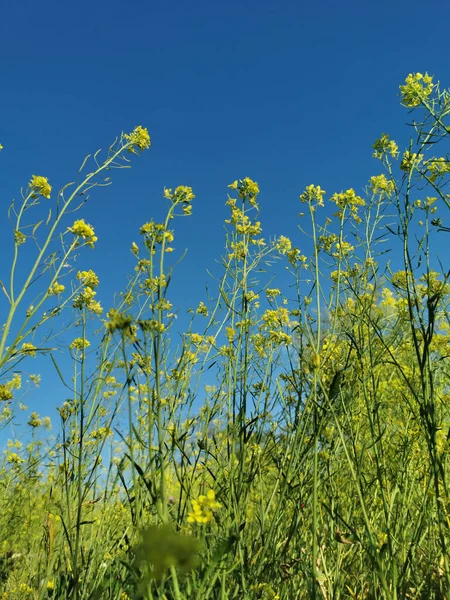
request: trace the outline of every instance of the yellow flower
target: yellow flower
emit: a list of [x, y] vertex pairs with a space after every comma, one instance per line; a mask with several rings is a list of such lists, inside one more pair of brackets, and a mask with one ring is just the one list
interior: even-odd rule
[[365, 202], [359, 195], [358, 197], [352, 187], [344, 192], [334, 194], [331, 199], [338, 206], [341, 208], [350, 207], [364, 206]]
[[391, 196], [395, 189], [395, 184], [392, 180], [388, 180], [384, 174], [376, 176], [372, 176], [370, 180], [370, 188], [374, 194], [381, 194], [385, 193], [387, 197]]
[[36, 355], [36, 350], [37, 348], [31, 343], [24, 343], [21, 348], [21, 352], [27, 354], [28, 354], [33, 357], [37, 356]]
[[196, 314], [198, 314], [207, 317], [208, 315], [208, 309], [206, 305], [201, 301], [199, 304], [199, 305], [196, 310]]
[[56, 280], [50, 287], [48, 290], [48, 295], [59, 295], [65, 291], [65, 287], [63, 284], [59, 284]]
[[13, 395], [11, 391], [7, 385], [5, 384], [0, 384], [0, 401], [7, 401], [13, 399]]
[[277, 297], [277, 296], [281, 294], [280, 290], [277, 288], [272, 288], [274, 289], [267, 288], [266, 291], [266, 295], [268, 299], [273, 299]]
[[400, 169], [406, 172], [410, 171], [414, 167], [418, 167], [423, 159], [423, 154], [419, 154], [408, 152], [410, 151], [405, 151], [400, 164]]
[[99, 283], [99, 279], [97, 275], [91, 270], [88, 271], [78, 271], [76, 278], [79, 280], [81, 280], [83, 284], [92, 288], [98, 287]]
[[82, 309], [84, 305], [88, 309], [92, 310], [95, 314], [101, 314], [102, 310], [100, 303], [94, 300], [94, 296], [98, 293], [89, 286], [86, 286], [74, 300], [73, 305], [74, 308]]
[[188, 522], [191, 523], [205, 524], [211, 521], [213, 517], [213, 511], [221, 508], [221, 504], [215, 500], [215, 490], [209, 489], [206, 495], [200, 495], [197, 500], [192, 500], [192, 511], [188, 513]]
[[394, 140], [389, 140], [389, 136], [383, 132], [381, 138], [375, 140], [375, 141], [372, 147], [374, 148], [373, 157], [381, 160], [386, 154], [390, 154], [393, 158], [397, 158], [399, 153], [398, 146]]
[[78, 236], [86, 240], [87, 245], [93, 248], [95, 242], [99, 239], [95, 236], [95, 232], [92, 226], [86, 223], [83, 218], [75, 221], [72, 227], [69, 227], [68, 230], [76, 236]]
[[52, 187], [48, 182], [48, 178], [41, 176], [37, 176], [33, 175], [31, 180], [28, 186], [32, 189], [33, 195], [37, 194], [50, 199], [50, 195]]
[[125, 138], [131, 145], [128, 151], [136, 153], [136, 148], [139, 148], [140, 150], [144, 150], [149, 148], [151, 144], [150, 137], [147, 129], [141, 126], [137, 126], [130, 134], [125, 134]]
[[323, 197], [326, 192], [322, 190], [320, 186], [315, 186], [312, 184], [305, 188], [305, 192], [300, 195], [300, 201], [303, 203], [308, 203], [313, 209], [315, 205], [323, 207], [324, 206]]
[[413, 108], [419, 106], [421, 102], [426, 101], [433, 91], [434, 86], [433, 81], [433, 77], [427, 74], [423, 75], [419, 72], [414, 74], [409, 74], [405, 80], [405, 84], [400, 86], [401, 98], [401, 102], [407, 107]]
[[280, 253], [281, 254], [285, 254], [289, 251], [291, 250], [292, 246], [291, 240], [287, 237], [281, 235], [278, 239], [277, 243], [276, 244], [276, 248]]
[[32, 412], [27, 423], [30, 427], [35, 428], [40, 427], [42, 424], [42, 420], [39, 416], [37, 412]]
[[280, 307], [274, 310], [266, 310], [263, 314], [261, 318], [263, 325], [264, 329], [271, 329], [278, 328], [289, 325], [289, 314], [288, 310], [284, 307]]
[[68, 348], [78, 350], [82, 350], [90, 346], [90, 342], [86, 339], [81, 338], [77, 338], [73, 340], [73, 341]]

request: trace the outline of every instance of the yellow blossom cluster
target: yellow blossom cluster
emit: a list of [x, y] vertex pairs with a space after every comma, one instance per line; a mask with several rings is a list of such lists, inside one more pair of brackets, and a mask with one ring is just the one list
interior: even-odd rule
[[22, 385], [22, 379], [20, 373], [15, 373], [9, 382], [0, 384], [0, 401], [5, 401], [12, 400], [14, 396], [13, 395], [13, 390], [19, 390]]
[[213, 511], [221, 508], [221, 504], [216, 499], [214, 490], [210, 489], [206, 495], [200, 495], [197, 500], [192, 500], [192, 511], [188, 513], [188, 517], [187, 519], [189, 523], [206, 524], [212, 520], [214, 514]]
[[158, 292], [162, 293], [163, 288], [167, 286], [167, 280], [165, 274], [161, 274], [163, 275], [151, 278], [147, 278], [144, 282], [143, 287], [153, 292]]
[[70, 345], [69, 348], [73, 350], [81, 351], [90, 346], [90, 342], [87, 339], [83, 338], [75, 338]]
[[288, 237], [281, 235], [278, 239], [276, 243], [276, 248], [280, 254], [285, 254], [291, 250], [292, 248], [292, 243], [290, 239]]
[[81, 309], [85, 307], [89, 310], [98, 315], [102, 314], [103, 309], [99, 301], [96, 301], [94, 298], [97, 293], [91, 286], [86, 286], [74, 300], [73, 305], [74, 308]]
[[269, 309], [264, 312], [261, 318], [264, 328], [269, 329], [280, 327], [283, 327], [289, 325], [289, 311], [284, 307], [280, 307], [273, 310]]
[[409, 151], [405, 151], [402, 158], [400, 165], [400, 169], [406, 172], [408, 172], [415, 167], [419, 166], [423, 159], [423, 154], [412, 153]]
[[424, 165], [426, 165], [428, 178], [431, 182], [435, 182], [439, 177], [441, 177], [447, 173], [450, 173], [450, 161], [442, 156], [438, 158], [429, 159]]
[[207, 317], [209, 313], [208, 314], [208, 309], [206, 305], [201, 301], [198, 306], [196, 310], [196, 314]]
[[383, 159], [387, 154], [396, 159], [399, 153], [398, 146], [394, 140], [390, 140], [388, 134], [383, 133], [381, 138], [375, 140], [373, 147], [374, 151], [373, 153], [373, 157], [379, 159]]
[[247, 235], [252, 236], [259, 235], [262, 231], [261, 227], [261, 223], [258, 221], [252, 223], [248, 215], [246, 215], [244, 211], [236, 207], [232, 207], [231, 218], [225, 222], [235, 225], [236, 231], [239, 235]]
[[137, 153], [136, 149], [144, 150], [149, 148], [151, 144], [150, 137], [147, 129], [141, 126], [137, 126], [130, 134], [123, 135], [130, 145], [129, 151], [132, 152]]
[[47, 294], [48, 292], [48, 295], [58, 295], [62, 294], [65, 290], [65, 286], [56, 281], [49, 287]]
[[141, 235], [146, 236], [146, 246], [153, 252], [155, 252], [154, 245], [157, 244], [161, 245], [164, 243], [171, 243], [174, 239], [174, 235], [172, 231], [169, 231], [164, 223], [156, 223], [152, 221], [148, 222], [141, 226], [140, 231]]
[[22, 353], [27, 354], [33, 357], [35, 357], [37, 348], [32, 343], [26, 342], [22, 344], [21, 351]]
[[77, 236], [86, 240], [85, 244], [93, 248], [95, 243], [98, 239], [92, 226], [86, 223], [83, 218], [75, 221], [71, 228], [70, 226], [68, 229], [73, 235]]
[[300, 202], [309, 204], [312, 210], [315, 210], [315, 207], [318, 206], [323, 207], [324, 205], [323, 197], [326, 192], [322, 190], [320, 186], [315, 186], [312, 184], [305, 188], [305, 192], [300, 195]]
[[93, 288], [97, 287], [99, 284], [99, 279], [97, 275], [91, 270], [87, 271], [78, 271], [78, 272], [76, 276], [77, 280], [79, 280], [86, 286]]
[[192, 207], [190, 203], [196, 197], [193, 193], [192, 187], [186, 186], [178, 186], [174, 191], [170, 188], [164, 188], [164, 197], [172, 201], [173, 204], [182, 204], [182, 209], [185, 215], [192, 215]]
[[358, 215], [358, 208], [361, 206], [365, 206], [365, 202], [362, 197], [358, 196], [352, 187], [344, 192], [334, 194], [331, 199], [341, 210], [337, 214], [341, 219], [343, 214], [342, 209], [349, 209], [352, 217], [356, 222], [360, 223], [362, 221]]
[[384, 174], [381, 174], [377, 176], [372, 176], [370, 179], [370, 188], [374, 194], [379, 194], [380, 196], [385, 194], [389, 199], [395, 190], [395, 182], [392, 180], [388, 180]]
[[258, 184], [248, 177], [246, 177], [242, 180], [236, 180], [231, 184], [228, 187], [234, 190], [237, 190], [239, 197], [245, 202], [247, 199], [252, 207], [257, 207], [257, 197], [260, 191]]
[[277, 288], [267, 288], [266, 291], [266, 297], [270, 300], [274, 299], [281, 294], [280, 290]]
[[434, 90], [433, 77], [425, 73], [425, 76], [419, 72], [407, 76], [404, 85], [400, 85], [401, 101], [406, 107], [413, 108], [418, 106], [423, 102], [427, 100]]
[[46, 198], [50, 198], [52, 187], [48, 182], [48, 178], [40, 176], [33, 175], [29, 185], [35, 198], [38, 195], [42, 196]]
[[347, 256], [354, 250], [354, 246], [353, 246], [349, 243], [345, 241], [342, 241], [335, 244], [336, 251], [332, 254], [336, 258], [342, 258]]

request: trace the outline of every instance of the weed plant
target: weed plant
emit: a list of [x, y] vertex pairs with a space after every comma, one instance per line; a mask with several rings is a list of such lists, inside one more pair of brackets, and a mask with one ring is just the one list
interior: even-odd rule
[[[130, 246], [137, 265], [115, 307], [105, 313], [96, 296], [100, 280], [94, 272], [74, 270], [73, 255], [91, 251], [97, 242], [94, 227], [78, 216], [89, 193], [110, 182], [108, 176], [150, 146], [149, 133], [141, 126], [117, 139], [103, 159], [99, 152], [83, 161], [78, 183], [69, 184], [54, 196], [47, 177], [33, 176], [19, 204], [10, 207], [15, 239], [11, 269], [1, 275], [7, 309], [0, 337], [0, 425], [7, 434], [22, 412], [21, 373], [30, 373], [34, 356], [46, 353], [72, 396], [58, 408], [54, 443], [38, 433], [51, 422], [34, 411], [28, 415], [29, 435], [22, 440], [10, 435], [0, 463], [0, 599], [5, 600], [144, 600], [450, 599], [450, 506], [448, 474], [450, 427], [450, 341], [448, 264], [440, 264], [432, 248], [433, 239], [449, 235], [443, 219], [450, 204], [448, 189], [450, 163], [444, 147], [450, 135], [450, 94], [427, 74], [414, 73], [400, 87], [402, 104], [411, 111], [414, 137], [404, 151], [385, 133], [372, 145], [378, 168], [361, 197], [352, 189], [328, 195], [319, 185], [309, 185], [301, 195], [300, 240], [312, 239], [313, 251], [309, 257], [287, 236], [264, 240], [258, 203], [259, 185], [247, 177], [229, 185], [227, 230], [222, 274], [210, 296], [190, 311], [190, 324], [181, 336], [176, 329], [175, 312], [189, 308], [172, 306], [169, 282], [177, 276], [172, 253], [176, 224], [196, 207], [193, 190], [185, 185], [163, 191], [168, 210], [164, 221], [143, 223], [139, 242]], [[72, 310], [75, 333], [67, 350], [73, 365], [73, 379], [66, 381], [50, 344], [50, 325]], [[283, 292], [270, 277], [277, 264], [289, 272], [288, 290]], [[386, 258], [393, 247], [403, 265], [393, 272]], [[43, 212], [50, 206], [45, 218], [30, 225], [30, 215]], [[325, 203], [334, 205], [332, 218], [322, 216]], [[63, 228], [66, 217], [76, 212], [72, 226]], [[38, 252], [22, 252], [34, 244]]]

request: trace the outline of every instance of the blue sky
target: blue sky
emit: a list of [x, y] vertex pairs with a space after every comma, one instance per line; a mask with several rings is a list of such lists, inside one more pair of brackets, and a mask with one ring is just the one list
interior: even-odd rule
[[[330, 194], [353, 186], [359, 193], [371, 175], [379, 173], [379, 164], [371, 158], [373, 140], [386, 131], [403, 146], [408, 143], [407, 110], [399, 105], [398, 87], [410, 71], [430, 72], [446, 86], [450, 84], [447, 42], [450, 4], [401, 0], [372, 2], [235, 1], [219, 2], [104, 1], [67, 3], [23, 0], [3, 4], [0, 25], [1, 78], [2, 84], [0, 133], [2, 186], [0, 232], [0, 279], [4, 279], [13, 238], [5, 213], [12, 198], [17, 198], [33, 174], [48, 176], [55, 190], [74, 178], [85, 155], [110, 144], [117, 135], [139, 124], [148, 127], [152, 142], [151, 150], [134, 159], [131, 171], [113, 172], [113, 186], [94, 192], [82, 215], [95, 226], [99, 241], [95, 252], [84, 251], [79, 268], [95, 268], [102, 282], [100, 298], [106, 307], [111, 306], [113, 292], [121, 290], [134, 263], [129, 248], [143, 222], [164, 215], [163, 188], [190, 184], [196, 194], [193, 217], [176, 223], [176, 251], [189, 250], [186, 258], [176, 273], [175, 299], [187, 308], [205, 297], [206, 271], [223, 252], [226, 186], [235, 179], [249, 176], [260, 184], [261, 218], [265, 237], [286, 234], [304, 251], [310, 250], [298, 229], [299, 195], [307, 184], [318, 184]], [[54, 402], [42, 400], [44, 408]]]

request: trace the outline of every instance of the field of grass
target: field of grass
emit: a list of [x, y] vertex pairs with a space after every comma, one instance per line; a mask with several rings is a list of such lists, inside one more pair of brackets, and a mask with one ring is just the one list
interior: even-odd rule
[[[402, 103], [411, 110], [414, 138], [405, 150], [384, 134], [372, 146], [379, 168], [361, 197], [352, 188], [332, 195], [311, 184], [300, 194], [300, 239], [308, 235], [315, 251], [307, 257], [290, 238], [264, 239], [258, 184], [247, 178], [230, 183], [222, 275], [203, 302], [191, 310], [186, 330], [179, 334], [175, 314], [189, 308], [172, 305], [169, 282], [178, 275], [171, 246], [177, 229], [195, 208], [195, 190], [185, 186], [165, 190], [166, 220], [142, 224], [139, 243], [131, 246], [137, 264], [115, 308], [104, 311], [96, 297], [99, 281], [94, 271], [62, 270], [73, 255], [96, 247], [95, 229], [82, 218], [83, 196], [150, 146], [149, 134], [142, 126], [120, 137], [104, 157], [98, 154], [84, 162], [80, 181], [54, 195], [47, 177], [33, 175], [20, 204], [11, 206], [15, 245], [12, 264], [0, 274], [7, 305], [0, 336], [0, 424], [6, 445], [0, 461], [0, 600], [141, 600], [450, 599], [450, 503], [448, 478], [450, 427], [450, 341], [448, 257], [437, 258], [432, 242], [450, 235], [443, 222], [450, 204], [448, 155], [444, 151], [450, 135], [450, 95], [425, 75], [413, 74], [401, 85]], [[45, 334], [62, 313], [73, 314], [73, 336], [67, 352], [73, 364], [71, 398], [58, 407], [59, 421], [53, 423], [54, 442], [45, 432], [49, 418], [20, 410], [21, 373], [33, 373], [33, 358], [40, 353], [50, 358]], [[30, 228], [31, 216], [55, 195], [57, 207], [38, 228]], [[384, 253], [394, 246], [403, 268], [392, 272]], [[22, 251], [35, 244], [36, 250], [23, 278]], [[12, 425], [26, 415], [28, 433], [14, 438]], [[63, 229], [62, 218], [76, 209], [73, 226]], [[270, 274], [280, 265], [284, 274], [280, 287]], [[333, 204], [332, 219], [322, 215]], [[55, 360], [55, 378], [63, 377]]]

